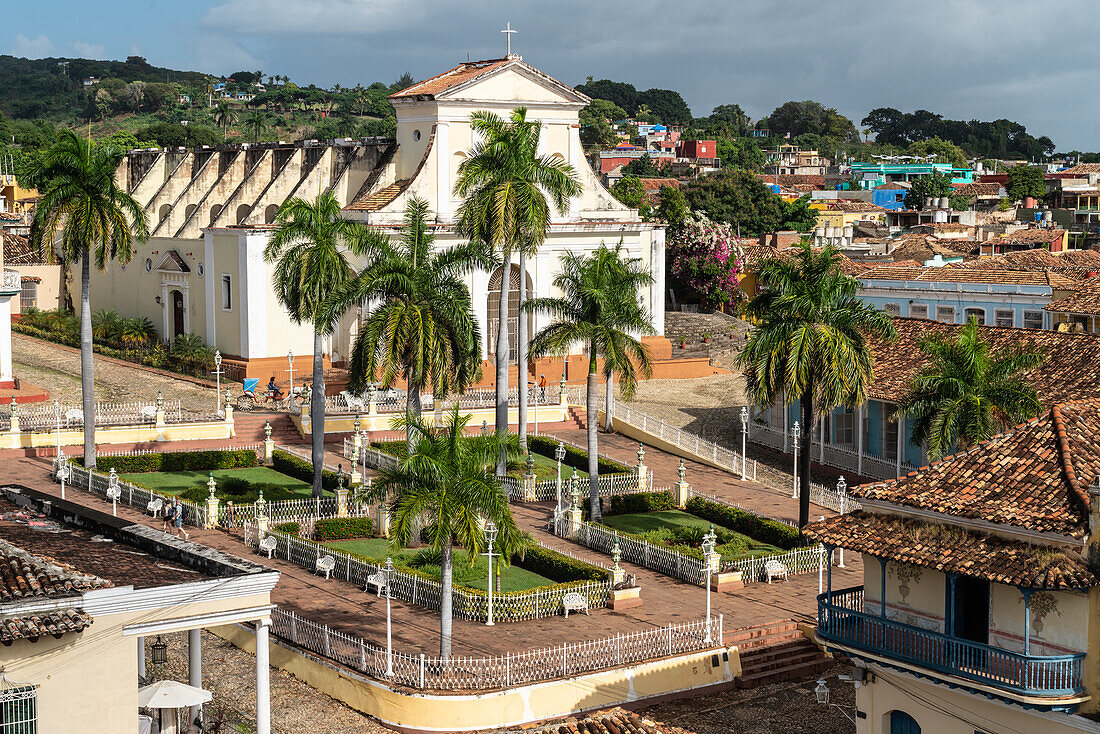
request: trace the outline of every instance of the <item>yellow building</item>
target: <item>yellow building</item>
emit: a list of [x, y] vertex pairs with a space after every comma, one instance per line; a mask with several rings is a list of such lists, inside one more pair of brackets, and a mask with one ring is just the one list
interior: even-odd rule
[[15, 175], [8, 173], [0, 173], [0, 198], [4, 199], [0, 207], [0, 212], [9, 212], [22, 217], [25, 221], [29, 221], [28, 216], [33, 214], [34, 206], [38, 196], [37, 190], [24, 188], [20, 186], [16, 179]]
[[869, 224], [878, 226], [887, 224], [886, 209], [869, 202], [844, 200], [824, 199], [817, 199], [810, 202], [811, 208], [818, 210], [817, 226], [842, 228], [859, 224]]
[[203, 628], [251, 622], [255, 626], [257, 734], [269, 734], [268, 631], [271, 607], [269, 594], [279, 577], [278, 572], [173, 537], [147, 527], [128, 525], [109, 515], [26, 488], [0, 493], [0, 514], [17, 510], [15, 502], [46, 514], [46, 531], [0, 518], [0, 556], [7, 571], [0, 582], [3, 623], [0, 627], [0, 731], [13, 734], [77, 731], [95, 734], [116, 734], [139, 731], [138, 691], [146, 672], [146, 640], [151, 645], [159, 635], [188, 631], [189, 644], [189, 685], [202, 687], [200, 633]]
[[[863, 553], [865, 575], [862, 587], [834, 589], [830, 577], [819, 600], [818, 639], [829, 648], [852, 658], [856, 685], [856, 734], [990, 734], [1004, 732], [1100, 732], [1100, 580], [1097, 576], [1100, 557], [1100, 453], [1093, 439], [1100, 430], [1100, 403], [1091, 400], [1057, 405], [1033, 419], [971, 449], [894, 480], [857, 487], [851, 494], [863, 509], [807, 526], [806, 535], [832, 549], [848, 549]], [[829, 683], [818, 686], [823, 699]]]

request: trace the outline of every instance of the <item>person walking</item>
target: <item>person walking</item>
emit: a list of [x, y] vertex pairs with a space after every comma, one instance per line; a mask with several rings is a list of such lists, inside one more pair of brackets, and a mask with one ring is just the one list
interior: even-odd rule
[[163, 520], [162, 525], [162, 532], [168, 532], [173, 526], [173, 518], [175, 511], [174, 503], [175, 499], [169, 501], [167, 505], [164, 508], [162, 516]]
[[173, 517], [174, 527], [173, 534], [178, 538], [182, 533], [183, 539], [189, 539], [189, 534], [183, 528], [183, 509], [177, 498], [173, 501], [174, 511]]

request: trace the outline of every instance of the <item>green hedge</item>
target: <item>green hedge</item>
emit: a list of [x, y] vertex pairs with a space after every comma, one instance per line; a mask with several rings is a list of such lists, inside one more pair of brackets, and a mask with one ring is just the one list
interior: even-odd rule
[[[528, 436], [528, 447], [533, 452], [554, 460], [558, 442], [541, 436]], [[588, 456], [587, 452], [565, 443], [566, 454], [562, 464], [587, 472], [588, 470]], [[635, 468], [600, 456], [598, 462], [598, 471], [600, 475], [633, 472]]]
[[296, 537], [299, 536], [301, 529], [301, 525], [297, 522], [291, 521], [273, 525], [270, 529], [274, 532], [277, 532]]
[[523, 558], [513, 558], [513, 564], [518, 567], [533, 572], [557, 582], [562, 583], [578, 581], [602, 581], [607, 579], [609, 573], [601, 568], [537, 546], [528, 548]]
[[[273, 464], [272, 468], [279, 472], [308, 483], [312, 483], [314, 470], [311, 463], [282, 450], [274, 450], [273, 455]], [[337, 473], [322, 469], [322, 486], [324, 490], [334, 491], [338, 485]]]
[[685, 509], [688, 513], [746, 535], [755, 540], [789, 550], [804, 543], [798, 529], [782, 523], [698, 497], [694, 497], [687, 502]]
[[[217, 481], [215, 495], [224, 502], [231, 502], [235, 504], [252, 504], [257, 500], [261, 490], [266, 501], [279, 501], [299, 498], [300, 496], [283, 486], [261, 482], [254, 482], [238, 477], [230, 477]], [[203, 503], [210, 494], [205, 482], [185, 490], [178, 495], [183, 499], [197, 503]]]
[[354, 518], [334, 518], [319, 520], [314, 523], [313, 536], [318, 542], [373, 537], [374, 529], [372, 519], [364, 517], [356, 517]]
[[208, 471], [223, 469], [260, 466], [260, 462], [254, 451], [247, 449], [238, 450], [220, 450], [185, 452], [150, 453], [132, 456], [106, 456], [97, 458], [97, 468], [103, 471], [109, 471], [112, 467], [119, 473], [172, 472], [179, 471]]
[[675, 501], [671, 492], [667, 491], [659, 491], [611, 496], [610, 510], [607, 514], [612, 515], [642, 513], [676, 509]]

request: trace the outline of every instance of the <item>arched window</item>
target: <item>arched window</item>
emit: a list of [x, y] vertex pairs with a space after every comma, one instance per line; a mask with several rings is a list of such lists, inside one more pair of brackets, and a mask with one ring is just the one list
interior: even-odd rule
[[[487, 301], [488, 337], [487, 353], [495, 354], [496, 342], [499, 331], [499, 311], [503, 271], [501, 266], [492, 273], [489, 280]], [[510, 354], [509, 359], [515, 359], [515, 350], [518, 340], [519, 296], [520, 272], [518, 265], [511, 265], [508, 287], [508, 333]], [[533, 285], [529, 272], [526, 276], [527, 297], [531, 297]], [[533, 316], [527, 313], [528, 335], [533, 335]]]
[[453, 185], [457, 179], [459, 170], [460, 167], [467, 158], [466, 154], [462, 151], [456, 151], [451, 157], [450, 183], [452, 187], [452, 196], [457, 199], [458, 197], [453, 192]]
[[158, 224], [165, 221], [168, 217], [172, 207], [171, 204], [166, 203], [161, 206], [159, 210], [158, 217]]
[[223, 205], [212, 205], [210, 212], [209, 226], [212, 227], [223, 209]]
[[185, 207], [185, 219], [190, 219], [196, 208], [196, 204], [190, 204]]
[[890, 730], [890, 734], [921, 734], [921, 728], [912, 716], [905, 712], [900, 710], [894, 710], [889, 714]]
[[242, 204], [236, 209], [236, 224], [241, 225], [245, 223], [251, 211], [250, 205]]
[[270, 224], [274, 222], [279, 209], [279, 205], [271, 204], [266, 207], [264, 217], [265, 224]]

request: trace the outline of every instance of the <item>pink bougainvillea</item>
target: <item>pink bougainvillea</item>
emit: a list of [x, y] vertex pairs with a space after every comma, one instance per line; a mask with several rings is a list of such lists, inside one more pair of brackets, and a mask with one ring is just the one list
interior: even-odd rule
[[682, 290], [686, 288], [699, 296], [707, 306], [724, 309], [734, 305], [745, 296], [739, 285], [738, 276], [743, 272], [745, 260], [744, 252], [728, 224], [711, 222], [704, 214], [698, 213], [691, 217], [686, 218], [670, 237], [666, 252], [666, 264], [675, 284]]

